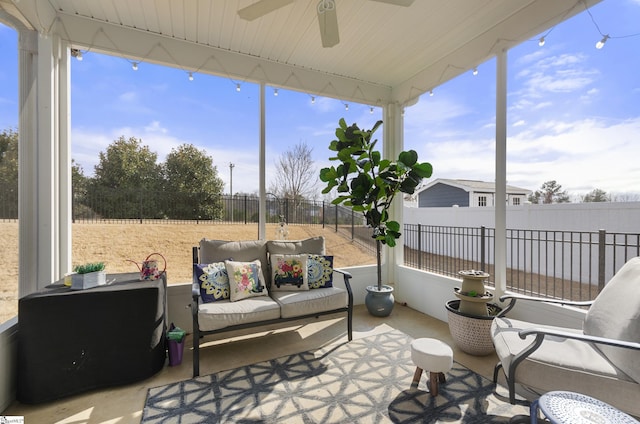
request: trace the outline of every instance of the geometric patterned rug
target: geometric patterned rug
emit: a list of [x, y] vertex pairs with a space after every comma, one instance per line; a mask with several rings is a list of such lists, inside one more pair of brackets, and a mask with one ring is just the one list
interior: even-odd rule
[[526, 405], [512, 405], [505, 400], [506, 390], [457, 363], [446, 376], [446, 383], [441, 386], [437, 397], [430, 397], [427, 386], [428, 374], [424, 373], [417, 389], [410, 388], [415, 369], [410, 356], [411, 338], [397, 329], [350, 342], [292, 355], [167, 385], [149, 389], [141, 423], [429, 423], [503, 423], [519, 421], [529, 413]]

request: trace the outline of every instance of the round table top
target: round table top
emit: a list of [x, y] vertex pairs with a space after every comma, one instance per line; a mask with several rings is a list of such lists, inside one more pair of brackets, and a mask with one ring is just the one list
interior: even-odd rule
[[597, 424], [637, 424], [640, 422], [632, 417], [608, 404], [599, 400], [579, 393], [563, 391], [552, 391], [541, 396], [538, 402], [539, 407], [543, 414], [554, 423]]

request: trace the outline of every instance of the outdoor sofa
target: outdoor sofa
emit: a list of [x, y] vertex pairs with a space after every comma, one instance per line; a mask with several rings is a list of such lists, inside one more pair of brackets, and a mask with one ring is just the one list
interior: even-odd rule
[[[267, 241], [263, 240], [231, 241], [201, 239], [199, 246], [193, 247], [193, 281], [191, 306], [193, 322], [193, 376], [199, 376], [199, 355], [200, 341], [203, 336], [254, 327], [339, 313], [346, 313], [348, 341], [352, 340], [353, 295], [350, 285], [350, 273], [333, 268], [333, 257], [325, 255], [325, 241], [323, 237], [315, 237], [304, 240], [292, 241]], [[334, 286], [334, 273], [343, 275], [344, 288]]]

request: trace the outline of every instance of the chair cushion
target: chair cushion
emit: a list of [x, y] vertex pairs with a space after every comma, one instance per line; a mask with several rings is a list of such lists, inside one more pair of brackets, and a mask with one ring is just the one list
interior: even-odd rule
[[[640, 342], [640, 256], [628, 261], [605, 286], [597, 297], [587, 313], [583, 327], [585, 334], [634, 342]], [[640, 351], [603, 345], [597, 345], [598, 349], [615, 365], [640, 384]]]
[[299, 254], [303, 253], [323, 255], [325, 254], [325, 239], [321, 236], [310, 238], [304, 240], [290, 241], [267, 241], [267, 249], [270, 254]]
[[234, 241], [215, 240], [203, 239], [200, 242], [199, 263], [205, 263], [224, 262], [225, 260], [242, 261], [252, 261], [256, 259], [260, 260], [264, 278], [269, 278], [267, 273], [268, 267], [266, 241], [262, 240]]
[[337, 309], [346, 307], [348, 303], [348, 296], [345, 289], [334, 287], [326, 288], [305, 291], [298, 291], [292, 292], [280, 291], [272, 292], [271, 297], [280, 305], [282, 318], [287, 318], [305, 315]]
[[[578, 392], [597, 398], [633, 415], [640, 413], [640, 385], [611, 363], [607, 359], [600, 351], [591, 344], [578, 341], [548, 337], [539, 349], [521, 363], [516, 370], [516, 383], [528, 388], [539, 394], [554, 390], [562, 390]], [[497, 355], [506, 374], [515, 355], [521, 351], [532, 342], [534, 336], [529, 336], [523, 341], [518, 335], [518, 330], [526, 328], [534, 327], [552, 328], [580, 333], [581, 331], [541, 325], [505, 318], [495, 318], [492, 323], [491, 332]]]
[[268, 296], [262, 296], [260, 297], [253, 297], [234, 302], [228, 300], [224, 300], [208, 303], [203, 303], [199, 305], [198, 316], [199, 328], [203, 331], [208, 331], [220, 329], [230, 326], [280, 318], [280, 305]]

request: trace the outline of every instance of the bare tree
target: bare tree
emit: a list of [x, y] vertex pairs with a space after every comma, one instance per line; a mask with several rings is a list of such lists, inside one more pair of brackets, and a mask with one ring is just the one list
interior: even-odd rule
[[311, 156], [313, 149], [304, 142], [300, 142], [291, 148], [282, 153], [276, 162], [276, 169], [275, 176], [270, 185], [270, 192], [283, 199], [292, 199], [296, 201], [304, 199], [314, 198], [317, 193], [316, 185], [318, 180], [318, 174], [316, 170]]

